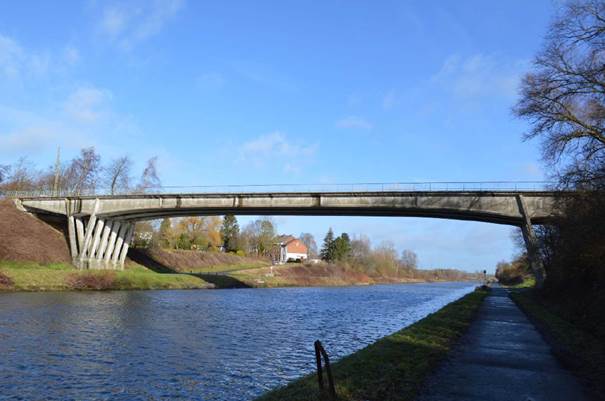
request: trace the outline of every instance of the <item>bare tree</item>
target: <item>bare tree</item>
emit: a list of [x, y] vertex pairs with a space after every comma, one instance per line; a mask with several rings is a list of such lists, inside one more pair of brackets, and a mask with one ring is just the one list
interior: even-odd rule
[[411, 269], [416, 269], [417, 267], [418, 259], [417, 254], [413, 251], [406, 249], [404, 250], [403, 250], [401, 255], [400, 262], [404, 267]]
[[130, 173], [132, 162], [128, 156], [124, 156], [113, 160], [108, 166], [104, 168], [104, 181], [112, 195], [119, 191], [124, 191], [129, 189], [130, 185]]
[[69, 191], [74, 194], [79, 194], [86, 190], [95, 191], [101, 168], [100, 161], [101, 159], [99, 154], [95, 151], [94, 147], [82, 148], [79, 156], [73, 159], [68, 168], [66, 176]]
[[11, 166], [9, 165], [0, 165], [0, 185], [1, 185], [8, 179], [10, 172]]
[[307, 257], [310, 258], [316, 258], [318, 255], [318, 250], [316, 242], [313, 235], [309, 233], [301, 233], [300, 236], [300, 240], [304, 243], [307, 248]]
[[157, 165], [158, 157], [154, 156], [148, 160], [147, 164], [142, 174], [140, 183], [138, 189], [144, 192], [148, 190], [153, 188], [157, 188], [161, 186], [161, 181], [158, 174], [157, 169]]
[[26, 157], [22, 157], [12, 166], [5, 166], [3, 170], [5, 175], [4, 178], [5, 181], [3, 185], [5, 190], [20, 191], [29, 191], [37, 189], [36, 181], [39, 174]]
[[516, 115], [529, 121], [533, 128], [525, 135], [525, 139], [541, 138], [544, 159], [552, 164], [560, 162], [564, 156], [579, 168], [584, 170], [605, 163], [605, 2], [601, 0], [584, 0], [567, 3], [550, 27], [545, 46], [533, 62], [533, 72], [528, 73], [522, 81], [521, 98], [514, 109]]

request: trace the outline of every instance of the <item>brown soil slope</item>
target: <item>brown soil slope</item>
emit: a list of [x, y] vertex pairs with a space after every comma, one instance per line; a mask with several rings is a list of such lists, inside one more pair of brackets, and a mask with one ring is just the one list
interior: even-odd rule
[[235, 267], [244, 265], [251, 266], [257, 266], [268, 265], [269, 261], [264, 259], [238, 256], [233, 254], [217, 252], [189, 251], [187, 250], [169, 250], [154, 248], [141, 251], [154, 261], [175, 271], [188, 271], [201, 268], [222, 267], [227, 270], [231, 267]]
[[17, 209], [12, 200], [0, 200], [0, 260], [37, 262], [41, 264], [56, 263], [69, 263], [71, 260], [68, 247], [63, 233], [55, 229], [49, 225], [33, 216]]

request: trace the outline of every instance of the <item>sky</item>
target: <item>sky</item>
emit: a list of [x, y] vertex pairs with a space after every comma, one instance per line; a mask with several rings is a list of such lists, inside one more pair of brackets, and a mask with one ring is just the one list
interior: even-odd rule
[[[82, 147], [95, 146], [105, 161], [124, 155], [132, 157], [139, 172], [147, 159], [157, 155], [163, 185], [178, 186], [240, 184], [323, 184], [373, 182], [543, 180], [547, 174], [541, 162], [538, 143], [521, 141], [528, 124], [515, 118], [510, 110], [517, 100], [520, 79], [530, 68], [558, 3], [554, 0], [468, 1], [234, 1], [157, 0], [89, 1], [21, 1], [0, 3], [0, 164], [12, 163], [23, 155], [42, 168], [53, 164], [58, 146], [65, 161], [71, 159]], [[517, 251], [511, 239], [512, 227], [483, 223], [414, 218], [294, 217], [275, 217], [280, 233], [313, 232], [319, 245], [329, 226], [338, 234], [367, 235], [375, 245], [388, 240], [400, 250], [411, 249], [418, 254], [420, 267], [455, 267], [471, 271], [493, 268], [498, 261], [511, 258]]]

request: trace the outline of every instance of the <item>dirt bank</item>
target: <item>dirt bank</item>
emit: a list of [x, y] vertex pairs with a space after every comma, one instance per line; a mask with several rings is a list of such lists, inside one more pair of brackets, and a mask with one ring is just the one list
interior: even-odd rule
[[29, 214], [18, 210], [12, 200], [5, 199], [0, 201], [0, 260], [13, 261], [22, 261], [35, 262], [40, 264], [61, 263], [70, 263], [71, 259], [67, 243], [63, 233]]
[[187, 250], [170, 250], [154, 248], [148, 249], [140, 249], [129, 252], [129, 256], [134, 259], [137, 254], [143, 254], [154, 262], [154, 266], [149, 266], [144, 259], [136, 261], [143, 264], [150, 268], [164, 268], [168, 271], [179, 272], [214, 272], [246, 269], [263, 267], [270, 264], [269, 260], [265, 259], [239, 256], [234, 254], [218, 252], [191, 251]]

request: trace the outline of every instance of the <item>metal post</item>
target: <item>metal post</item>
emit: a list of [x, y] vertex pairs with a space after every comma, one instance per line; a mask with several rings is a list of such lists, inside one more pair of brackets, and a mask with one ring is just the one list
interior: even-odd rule
[[328, 380], [328, 396], [331, 401], [336, 401], [336, 395], [333, 378], [332, 374], [328, 355], [324, 348], [318, 339], [314, 344], [315, 350], [317, 367], [318, 377], [318, 381], [320, 392], [320, 394], [324, 395], [324, 388], [322, 366], [321, 360], [322, 356], [325, 362], [325, 366], [327, 374]]
[[320, 348], [318, 348], [322, 345], [318, 339], [314, 344], [316, 360], [317, 369], [318, 381], [320, 392], [321, 393], [323, 393], [324, 388], [323, 377], [322, 367], [321, 356]]

